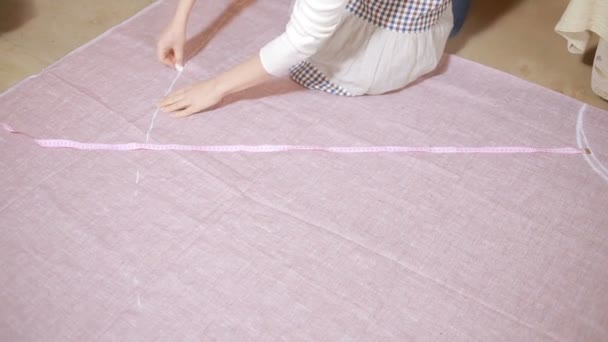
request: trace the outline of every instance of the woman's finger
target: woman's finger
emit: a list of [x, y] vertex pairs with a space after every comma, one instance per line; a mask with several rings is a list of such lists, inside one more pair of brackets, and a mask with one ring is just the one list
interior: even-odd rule
[[170, 113], [185, 109], [186, 108], [190, 106], [190, 102], [183, 100], [178, 102], [177, 102], [170, 105], [161, 107], [162, 112]]
[[172, 50], [168, 52], [165, 57], [164, 64], [165, 64], [171, 67], [175, 64], [174, 63], [175, 58], [173, 50]]
[[157, 54], [159, 61], [160, 61], [165, 64], [169, 65], [171, 61], [172, 50], [169, 48], [163, 48], [159, 47], [157, 50]]
[[162, 99], [159, 105], [161, 107], [165, 107], [169, 105], [173, 104], [184, 99], [185, 97], [183, 92], [177, 92], [171, 94], [167, 96]]
[[174, 66], [178, 65], [183, 66], [183, 48], [179, 48], [179, 47], [173, 51], [175, 56], [173, 66]]
[[176, 118], [180, 118], [189, 116], [197, 112], [193, 105], [178, 111], [173, 112], [170, 116]]

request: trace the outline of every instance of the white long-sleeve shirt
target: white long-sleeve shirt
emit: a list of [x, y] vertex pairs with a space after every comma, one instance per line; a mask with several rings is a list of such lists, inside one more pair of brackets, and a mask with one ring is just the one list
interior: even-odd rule
[[294, 5], [290, 20], [287, 25], [285, 32], [264, 46], [260, 51], [261, 62], [266, 71], [275, 76], [284, 76], [288, 74], [289, 68], [301, 61], [307, 59], [317, 52], [320, 47], [336, 30], [348, 0], [297, 0]]
[[262, 48], [260, 54], [262, 64], [266, 71], [275, 76], [290, 75], [293, 80], [307, 88], [321, 90], [334, 94], [343, 95], [381, 94], [401, 88], [436, 68], [443, 54], [446, 42], [453, 25], [453, 19], [450, 0], [296, 0], [285, 32]]

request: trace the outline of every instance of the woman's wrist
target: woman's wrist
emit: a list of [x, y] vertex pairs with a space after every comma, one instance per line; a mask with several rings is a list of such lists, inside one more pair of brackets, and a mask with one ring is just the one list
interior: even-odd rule
[[190, 12], [196, 0], [181, 0], [178, 4], [175, 14], [172, 21], [172, 25], [176, 28], [183, 29], [184, 31], [187, 24], [189, 18]]
[[273, 78], [270, 74], [266, 72], [261, 63], [258, 55], [221, 74], [213, 79], [214, 85], [220, 95], [225, 96], [257, 85]]
[[176, 14], [170, 23], [170, 27], [171, 26], [173, 30], [185, 32], [187, 24], [188, 18], [187, 16], [180, 15]]
[[232, 92], [228, 84], [222, 79], [221, 75], [206, 81], [211, 83], [211, 87], [214, 91], [216, 96], [223, 98], [228, 95], [232, 93]]

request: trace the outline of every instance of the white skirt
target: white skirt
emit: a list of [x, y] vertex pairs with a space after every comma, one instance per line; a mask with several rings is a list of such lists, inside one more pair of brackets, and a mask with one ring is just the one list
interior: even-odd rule
[[[335, 32], [311, 58], [291, 68], [290, 75], [293, 80], [308, 88], [321, 90], [338, 95], [352, 96], [368, 94], [372, 95], [386, 93], [403, 87], [436, 68], [442, 57], [448, 37], [453, 26], [453, 17], [450, 0], [425, 0], [430, 4], [424, 5], [413, 15], [403, 12], [414, 0], [386, 0], [382, 1], [360, 0], [352, 0], [347, 7], [339, 25]], [[393, 10], [394, 13], [387, 13], [380, 6]], [[399, 17], [400, 21], [395, 22], [395, 17]], [[403, 8], [397, 8], [396, 2]], [[381, 14], [373, 12], [382, 10]]]

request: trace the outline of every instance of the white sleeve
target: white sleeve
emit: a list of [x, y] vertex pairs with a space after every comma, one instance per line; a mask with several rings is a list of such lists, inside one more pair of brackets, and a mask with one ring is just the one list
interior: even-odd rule
[[308, 58], [314, 54], [325, 40], [332, 35], [338, 25], [348, 0], [296, 0], [290, 20], [286, 27], [286, 31], [266, 45], [260, 51], [260, 59], [265, 70], [275, 76], [283, 76], [288, 74], [289, 68], [299, 62]]

